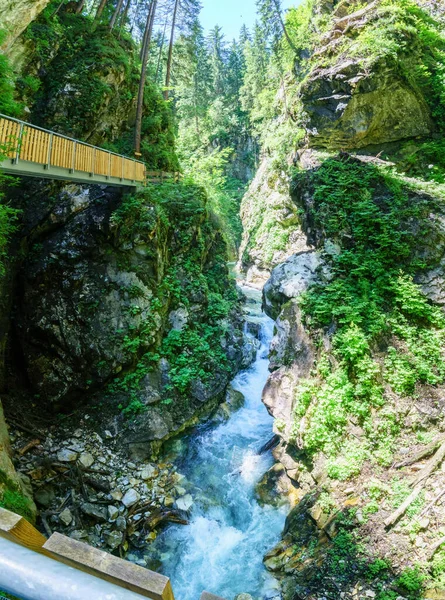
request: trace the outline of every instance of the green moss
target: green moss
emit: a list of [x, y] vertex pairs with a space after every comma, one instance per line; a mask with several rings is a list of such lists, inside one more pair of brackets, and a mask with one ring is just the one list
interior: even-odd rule
[[22, 516], [31, 521], [34, 521], [34, 516], [29, 499], [20, 492], [19, 491], [6, 488], [3, 493], [0, 499], [0, 507], [4, 508]]

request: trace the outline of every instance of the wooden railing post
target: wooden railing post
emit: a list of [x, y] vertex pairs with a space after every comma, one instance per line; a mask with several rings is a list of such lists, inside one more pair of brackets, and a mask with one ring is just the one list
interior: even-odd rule
[[16, 165], [19, 161], [21, 148], [21, 142], [23, 134], [24, 127], [24, 123], [21, 123], [20, 126], [19, 133], [17, 141], [16, 155], [14, 161]]
[[45, 166], [46, 169], [49, 169], [51, 165], [51, 158], [52, 154], [53, 142], [54, 135], [52, 132], [50, 135], [50, 139], [48, 149], [47, 159], [47, 163]]
[[75, 170], [75, 163], [77, 146], [77, 142], [75, 141], [73, 145], [72, 162], [72, 166], [71, 171], [74, 172]]

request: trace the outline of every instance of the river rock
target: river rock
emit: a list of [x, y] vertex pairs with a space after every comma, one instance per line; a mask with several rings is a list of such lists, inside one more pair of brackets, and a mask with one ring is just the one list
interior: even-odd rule
[[91, 517], [96, 520], [100, 522], [106, 522], [108, 519], [107, 509], [105, 507], [93, 504], [94, 503], [84, 502], [80, 507], [82, 512], [86, 515]]
[[86, 468], [87, 468], [91, 467], [94, 463], [95, 460], [91, 453], [85, 452], [84, 452], [80, 455], [79, 460], [79, 462]]
[[125, 531], [127, 527], [127, 524], [126, 520], [123, 516], [119, 516], [116, 520], [115, 525], [116, 529], [120, 531]]
[[125, 494], [123, 498], [122, 499], [122, 503], [128, 508], [129, 508], [135, 504], [140, 500], [140, 495], [135, 489], [131, 488], [125, 493]]
[[69, 526], [73, 520], [73, 516], [71, 512], [67, 507], [66, 509], [62, 511], [59, 515], [59, 519], [61, 520], [64, 525]]
[[176, 506], [179, 510], [188, 511], [192, 507], [193, 503], [193, 499], [191, 495], [189, 494], [185, 494], [187, 495], [181, 497], [176, 500]]
[[106, 538], [107, 544], [113, 550], [117, 548], [122, 544], [123, 538], [123, 533], [120, 531], [112, 531], [112, 532], [108, 534]]
[[147, 479], [152, 479], [156, 474], [158, 470], [157, 469], [154, 465], [148, 465], [142, 469], [141, 474], [142, 480], [143, 478], [146, 482]]
[[110, 492], [111, 497], [115, 500], [118, 501], [122, 500], [123, 496], [122, 490], [116, 489]]
[[74, 451], [67, 448], [64, 448], [57, 452], [57, 458], [59, 462], [72, 462], [76, 461], [78, 457], [78, 453]]
[[291, 485], [290, 481], [286, 474], [285, 468], [279, 463], [277, 463], [267, 471], [255, 488], [255, 495], [260, 505], [268, 505], [279, 506], [286, 503], [286, 497]]
[[37, 503], [46, 508], [48, 508], [56, 497], [54, 490], [51, 486], [42, 486], [35, 492], [34, 497]]
[[119, 509], [112, 505], [109, 505], [108, 508], [108, 516], [110, 521], [114, 521], [118, 518], [119, 514]]

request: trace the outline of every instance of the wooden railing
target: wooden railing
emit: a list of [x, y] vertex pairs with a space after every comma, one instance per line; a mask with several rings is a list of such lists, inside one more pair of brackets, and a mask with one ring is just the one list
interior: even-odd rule
[[0, 150], [7, 158], [0, 163], [0, 168], [9, 173], [47, 178], [75, 180], [81, 182], [96, 182], [117, 185], [135, 185], [150, 182], [155, 183], [179, 178], [179, 174], [156, 171], [147, 172], [144, 163], [41, 128], [8, 116], [0, 114]]
[[[94, 577], [107, 582], [107, 588], [101, 597], [112, 598], [127, 598], [159, 600], [175, 600], [169, 578], [114, 556], [103, 551], [55, 532], [48, 540], [24, 518], [0, 507], [0, 547], [8, 542], [22, 546], [27, 552], [26, 556], [16, 553], [22, 562], [14, 565], [14, 546], [9, 544], [9, 555], [4, 557], [0, 551], [0, 590], [4, 586], [9, 587], [10, 592], [31, 600], [42, 597], [60, 600], [65, 600], [65, 595], [59, 596], [56, 579], [64, 587], [69, 586], [68, 579], [72, 578], [72, 569], [85, 575], [78, 579], [74, 573], [74, 579], [77, 583], [77, 593], [70, 594], [69, 598], [77, 598], [88, 599], [93, 597], [90, 593], [93, 587], [97, 588]], [[224, 600], [204, 591], [199, 600]], [[55, 561], [72, 568], [67, 571], [50, 561]], [[117, 587], [117, 595], [110, 589], [108, 583]], [[23, 589], [16, 589], [21, 587], [20, 582], [25, 582]], [[36, 589], [35, 581], [41, 588]], [[10, 577], [15, 575], [13, 583]], [[10, 576], [5, 570], [10, 570]], [[132, 592], [135, 596], [126, 592]]]

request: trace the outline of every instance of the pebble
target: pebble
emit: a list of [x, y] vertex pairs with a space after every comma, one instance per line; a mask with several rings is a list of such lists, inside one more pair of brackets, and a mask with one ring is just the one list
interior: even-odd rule
[[141, 475], [142, 479], [147, 480], [147, 479], [151, 479], [155, 475], [156, 471], [155, 467], [152, 465], [150, 465], [146, 467], [145, 466], [143, 470], [142, 468]]
[[118, 518], [119, 514], [119, 509], [112, 505], [109, 505], [108, 508], [108, 513], [109, 519], [110, 521], [114, 521]]
[[89, 452], [85, 452], [80, 455], [79, 460], [79, 461], [85, 468], [89, 468], [90, 467], [94, 464], [95, 460], [91, 453], [87, 453]]
[[123, 498], [122, 499], [122, 503], [128, 508], [132, 506], [138, 502], [140, 498], [140, 494], [134, 489], [130, 488], [125, 494]]
[[113, 531], [107, 535], [106, 540], [109, 547], [114, 550], [115, 549], [119, 547], [123, 540], [123, 533], [120, 531]]
[[178, 509], [182, 510], [187, 511], [192, 507], [193, 503], [193, 499], [191, 495], [189, 494], [188, 494], [176, 500], [176, 505]]
[[116, 520], [115, 525], [117, 530], [121, 531], [125, 531], [127, 527], [127, 523], [125, 518], [121, 516], [119, 516]]
[[59, 450], [57, 454], [57, 458], [59, 462], [73, 462], [77, 460], [78, 454], [78, 453], [67, 448], [62, 448], [64, 449]]
[[114, 437], [112, 433], [108, 430], [105, 430], [104, 435], [106, 439], [112, 439]]
[[66, 508], [59, 514], [59, 518], [62, 522], [64, 525], [69, 526], [73, 520], [73, 516], [71, 512], [68, 508]]
[[114, 500], [118, 501], [122, 500], [123, 496], [122, 490], [116, 489], [112, 491], [111, 491], [110, 495]]
[[80, 505], [80, 507], [83, 513], [99, 521], [103, 522], [107, 522], [107, 510], [103, 507], [87, 502]]

